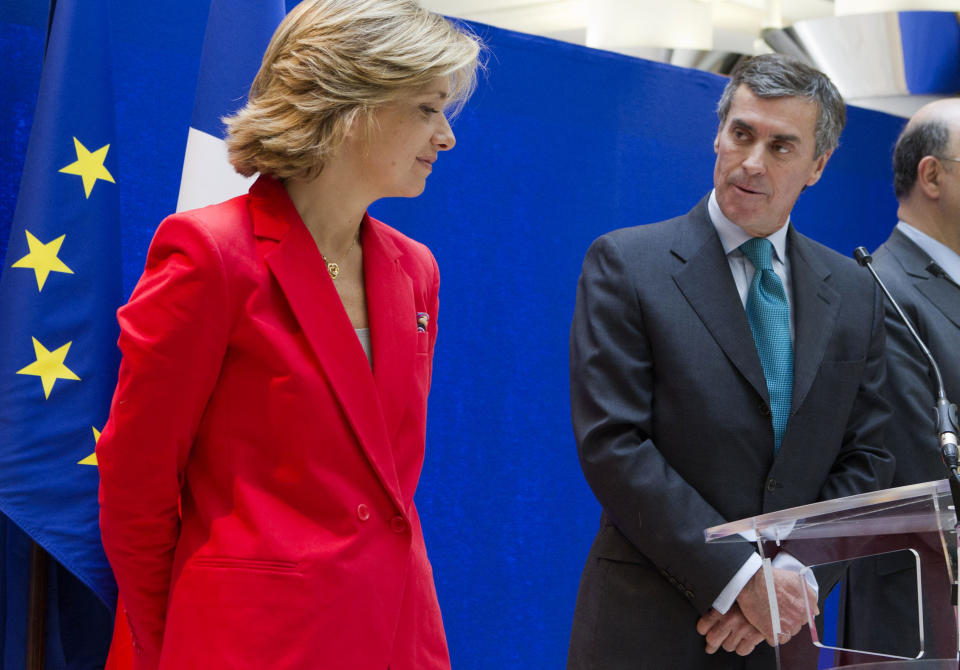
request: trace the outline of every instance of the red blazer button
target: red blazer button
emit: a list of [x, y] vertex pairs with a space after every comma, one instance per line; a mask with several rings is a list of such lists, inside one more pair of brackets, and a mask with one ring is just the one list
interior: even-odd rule
[[366, 521], [370, 518], [370, 513], [369, 509], [367, 505], [362, 503], [357, 506], [357, 514], [358, 518], [362, 521]]
[[405, 532], [407, 528], [407, 524], [404, 519], [400, 516], [396, 516], [391, 519], [390, 524], [391, 530], [396, 533], [401, 533]]

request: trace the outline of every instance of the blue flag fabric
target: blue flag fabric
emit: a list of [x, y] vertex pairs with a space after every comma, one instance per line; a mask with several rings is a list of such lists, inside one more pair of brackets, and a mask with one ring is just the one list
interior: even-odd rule
[[239, 176], [229, 164], [224, 140], [225, 130], [220, 118], [235, 112], [245, 104], [248, 92], [259, 68], [262, 56], [274, 31], [285, 15], [284, 0], [212, 0], [207, 23], [198, 77], [198, 82], [184, 159], [177, 212], [217, 203], [247, 192], [254, 179]]
[[[59, 0], [50, 32], [35, 114], [0, 284], [0, 478], [0, 511], [59, 563], [51, 565], [51, 596], [63, 588], [74, 589], [71, 574], [103, 603], [102, 612], [79, 614], [47, 607], [53, 622], [96, 619], [100, 613], [108, 628], [117, 590], [100, 542], [97, 499], [98, 473], [93, 453], [96, 439], [107, 418], [118, 363], [116, 309], [121, 302], [120, 221], [117, 189], [113, 83], [110, 55], [108, 3]], [[4, 656], [8, 664], [16, 646], [9, 634], [13, 617], [10, 603], [1, 603], [6, 613]], [[7, 527], [1, 540], [8, 555], [16, 555], [22, 542], [17, 530]], [[5, 566], [7, 575], [23, 566]], [[15, 598], [5, 586], [0, 596]], [[83, 593], [71, 599], [84, 601]]]
[[[263, 54], [275, 30], [285, 15], [284, 0], [212, 0], [205, 35], [191, 126], [210, 135], [223, 138], [224, 132], [220, 117], [235, 112], [245, 104], [250, 86], [259, 68]], [[246, 45], [240, 50], [236, 45]]]

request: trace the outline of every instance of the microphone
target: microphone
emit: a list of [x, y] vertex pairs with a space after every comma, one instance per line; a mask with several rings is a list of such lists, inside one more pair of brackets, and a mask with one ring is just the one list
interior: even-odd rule
[[925, 268], [927, 272], [935, 277], [944, 279], [956, 288], [960, 289], [960, 285], [940, 266], [935, 261], [931, 260]]
[[[960, 470], [958, 470], [958, 421], [957, 406], [947, 399], [940, 370], [933, 356], [897, 302], [887, 289], [872, 265], [872, 257], [863, 246], [854, 249], [854, 257], [860, 265], [867, 268], [886, 297], [895, 310], [926, 358], [934, 372], [937, 388], [936, 421], [942, 459], [950, 474], [949, 478], [957, 512], [960, 514], [960, 506], [956, 506], [960, 499]], [[945, 272], [937, 265], [931, 262], [941, 272]], [[926, 270], [933, 272], [929, 263]]]

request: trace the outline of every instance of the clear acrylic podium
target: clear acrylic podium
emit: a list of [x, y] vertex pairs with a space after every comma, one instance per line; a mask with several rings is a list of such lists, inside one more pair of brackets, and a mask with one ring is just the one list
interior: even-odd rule
[[[868, 655], [850, 653], [870, 650], [839, 650], [822, 642], [813, 623], [813, 612], [808, 612], [808, 625], [795, 637], [807, 639], [811, 647], [836, 650], [836, 667], [876, 670], [934, 670], [958, 668], [957, 612], [951, 602], [950, 587], [956, 582], [954, 571], [957, 543], [956, 519], [948, 482], [942, 480], [847, 497], [788, 509], [709, 528], [704, 531], [706, 542], [755, 541], [767, 575], [771, 575], [771, 558], [781, 551], [787, 551], [809, 568], [819, 566], [818, 575], [827, 575], [828, 587], [841, 575], [845, 562], [858, 558], [902, 552], [899, 556], [916, 565], [916, 601], [903, 604], [918, 620], [912, 624], [912, 634], [917, 636], [918, 648], [912, 656]], [[783, 670], [814, 670], [807, 661], [802, 663], [778, 651], [777, 666]], [[771, 600], [771, 612], [778, 611], [774, 596]]]

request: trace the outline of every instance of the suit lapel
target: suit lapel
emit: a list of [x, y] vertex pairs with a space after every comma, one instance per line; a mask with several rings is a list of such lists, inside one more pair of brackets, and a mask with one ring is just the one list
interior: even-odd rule
[[265, 245], [264, 260], [277, 281], [336, 395], [360, 444], [377, 475], [399, 509], [403, 508], [396, 468], [378, 393], [368, 362], [314, 241], [280, 183], [272, 180], [261, 178], [251, 191], [250, 207], [256, 235], [261, 238], [276, 240], [276, 244]]
[[727, 258], [706, 209], [706, 198], [686, 216], [676, 221], [677, 234], [671, 252], [684, 263], [673, 276], [678, 287], [727, 357], [766, 402], [770, 402], [765, 378], [746, 315], [735, 285]]
[[383, 224], [369, 217], [365, 222], [362, 239], [364, 254], [366, 292], [371, 329], [374, 378], [388, 430], [395, 431], [401, 421], [414, 372], [417, 330], [413, 282], [400, 263], [401, 252], [383, 232]]
[[794, 304], [794, 382], [791, 407], [795, 410], [802, 404], [814, 381], [834, 329], [840, 304], [840, 295], [825, 281], [830, 275], [829, 270], [817, 259], [810, 242], [791, 227], [788, 232], [788, 252], [791, 262], [792, 297]]
[[948, 319], [960, 328], [960, 291], [945, 279], [940, 277], [934, 277], [926, 271], [926, 266], [931, 260], [928, 254], [899, 230], [895, 228], [887, 244], [888, 248], [897, 258], [907, 273], [914, 278], [914, 286]]
[[917, 287], [934, 306], [939, 310], [956, 326], [960, 329], [960, 290], [953, 286], [945, 278], [932, 278], [917, 282]]

